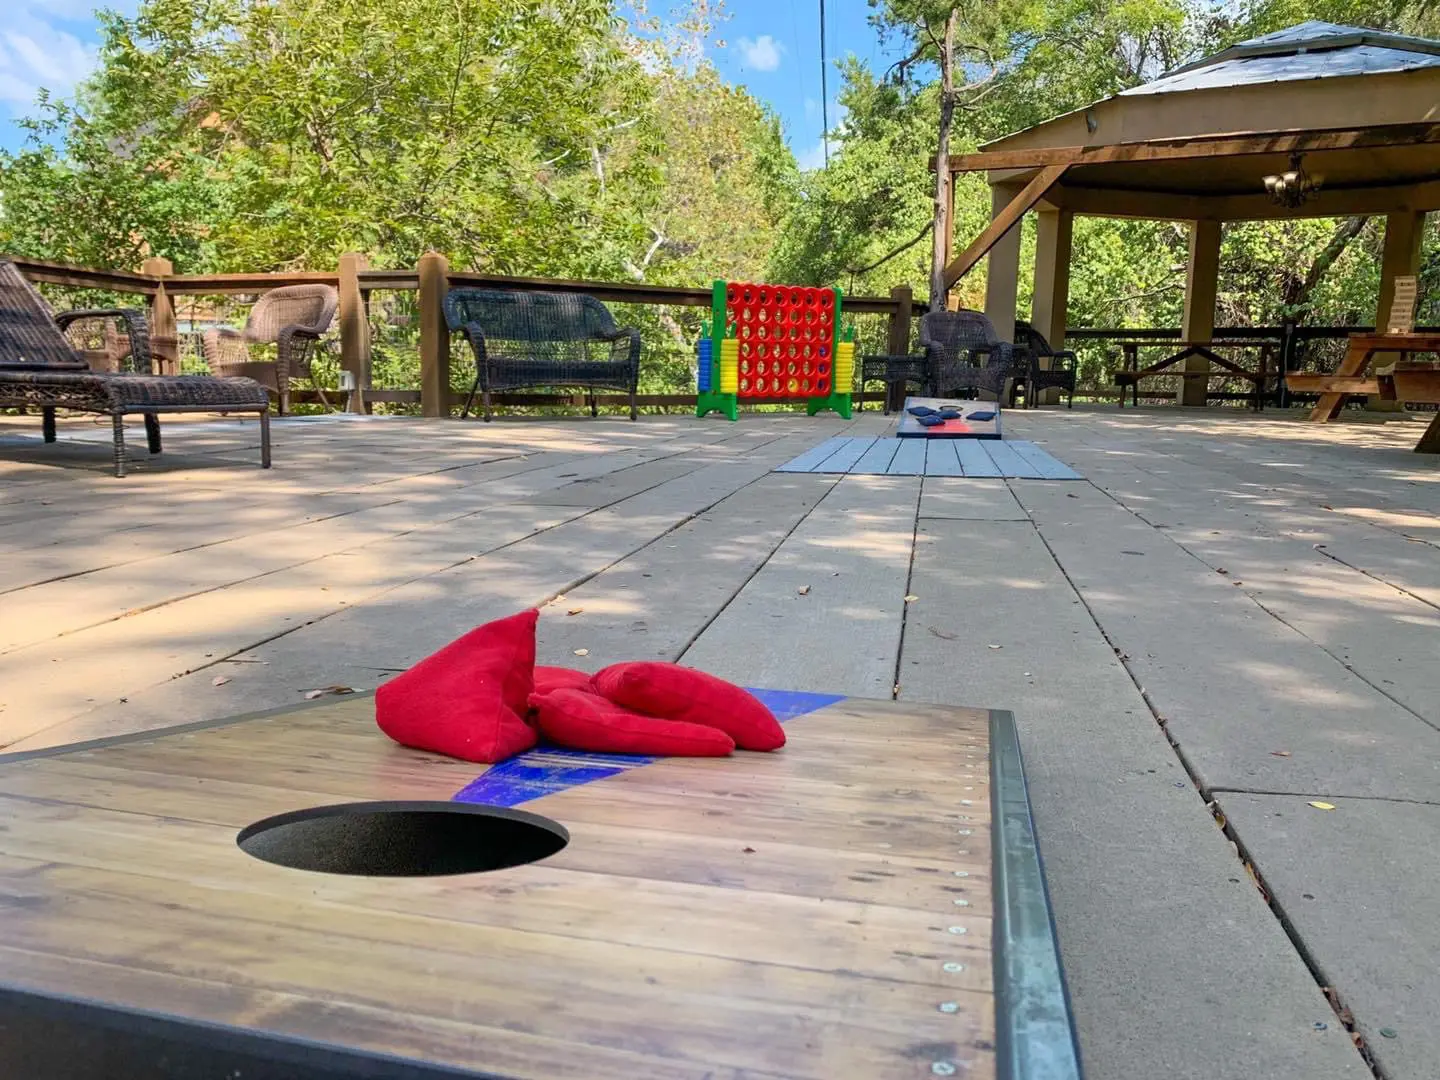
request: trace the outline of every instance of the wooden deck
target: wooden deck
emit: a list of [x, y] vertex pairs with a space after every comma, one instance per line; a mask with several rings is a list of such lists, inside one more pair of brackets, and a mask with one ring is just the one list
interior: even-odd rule
[[[590, 668], [633, 657], [677, 659], [756, 686], [1011, 710], [1018, 721], [1087, 1071], [1100, 1078], [1207, 1080], [1235, 1073], [1301, 1079], [1373, 1076], [1318, 986], [1333, 986], [1391, 1080], [1428, 1080], [1440, 1052], [1440, 982], [1431, 962], [1440, 934], [1420, 912], [1440, 881], [1414, 853], [1440, 845], [1440, 462], [1412, 452], [1420, 419], [1309, 425], [1277, 414], [1108, 408], [1006, 412], [1006, 435], [1031, 441], [1086, 478], [1081, 481], [774, 472], [827, 439], [891, 436], [894, 418], [778, 417], [482, 423], [397, 420], [284, 421], [275, 427], [276, 470], [254, 469], [253, 425], [168, 423], [165, 456], [121, 482], [106, 475], [108, 432], [89, 424], [62, 424], [60, 444], [41, 448], [34, 417], [0, 420], [0, 743], [15, 751], [305, 702], [306, 692], [337, 685], [367, 690], [478, 622], [541, 603], [540, 659]], [[1231, 842], [1240, 843], [1275, 906], [1255, 889]]]
[[658, 761], [525, 803], [569, 830], [569, 845], [546, 860], [489, 874], [401, 879], [323, 875], [257, 862], [235, 846], [238, 829], [270, 814], [349, 801], [449, 799], [484, 769], [394, 746], [374, 728], [370, 701], [350, 701], [198, 731], [0, 764], [0, 893], [6, 904], [0, 983], [345, 1049], [523, 1079], [575, 1075], [630, 1080], [690, 1077], [899, 1078], [946, 1075], [984, 1080], [996, 1076], [991, 944], [988, 712], [841, 700], [789, 720], [784, 751], [719, 759]]

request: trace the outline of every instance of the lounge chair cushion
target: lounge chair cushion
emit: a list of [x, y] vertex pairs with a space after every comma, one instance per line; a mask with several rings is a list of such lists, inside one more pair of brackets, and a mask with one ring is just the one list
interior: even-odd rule
[[547, 741], [566, 748], [592, 752], [678, 756], [726, 756], [734, 750], [735, 742], [717, 728], [647, 716], [615, 704], [596, 694], [581, 689], [563, 688], [544, 694], [533, 694], [529, 700], [541, 733]]
[[382, 731], [397, 742], [410, 747], [438, 752], [468, 761], [495, 763], [535, 746], [538, 734], [527, 722], [529, 698], [534, 689], [536, 610], [530, 610], [477, 627], [378, 688], [376, 695], [376, 721]]
[[707, 673], [675, 664], [659, 662], [633, 662], [609, 666], [594, 676], [593, 683], [599, 693], [614, 703], [651, 716], [716, 728], [730, 736], [741, 749], [761, 751], [775, 750], [785, 744], [784, 730], [773, 715], [760, 701], [743, 689]]

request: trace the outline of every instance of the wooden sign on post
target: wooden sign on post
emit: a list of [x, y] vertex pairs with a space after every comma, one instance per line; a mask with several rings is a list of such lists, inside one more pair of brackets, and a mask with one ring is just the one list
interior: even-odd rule
[[1400, 276], [1395, 279], [1394, 294], [1386, 331], [1391, 334], [1408, 334], [1413, 332], [1417, 293], [1417, 279], [1415, 275]]

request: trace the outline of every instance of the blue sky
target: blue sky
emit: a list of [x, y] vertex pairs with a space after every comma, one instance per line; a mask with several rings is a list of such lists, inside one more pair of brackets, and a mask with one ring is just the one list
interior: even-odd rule
[[[754, 96], [770, 104], [781, 116], [794, 151], [805, 168], [821, 164], [822, 109], [818, 0], [734, 0], [725, 7], [729, 17], [718, 27], [717, 36], [725, 45], [708, 50], [711, 58], [728, 81], [746, 86]], [[57, 96], [67, 96], [93, 65], [98, 34], [93, 11], [96, 0], [8, 0], [8, 10], [0, 26], [0, 148], [18, 147], [23, 134], [13, 121], [31, 112], [37, 90], [44, 86]], [[881, 69], [893, 61], [894, 46], [884, 49], [867, 21], [870, 11], [866, 0], [826, 0], [827, 49], [832, 61], [851, 52]], [[831, 129], [842, 117], [835, 103], [840, 80], [832, 65], [828, 74]], [[114, 0], [107, 6], [131, 15], [138, 5], [138, 0]]]

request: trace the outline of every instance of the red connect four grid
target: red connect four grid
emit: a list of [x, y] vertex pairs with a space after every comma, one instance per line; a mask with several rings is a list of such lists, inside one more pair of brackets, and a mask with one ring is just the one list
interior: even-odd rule
[[738, 396], [748, 400], [826, 395], [830, 394], [833, 358], [835, 294], [833, 289], [728, 283], [726, 296], [727, 316], [738, 342]]

